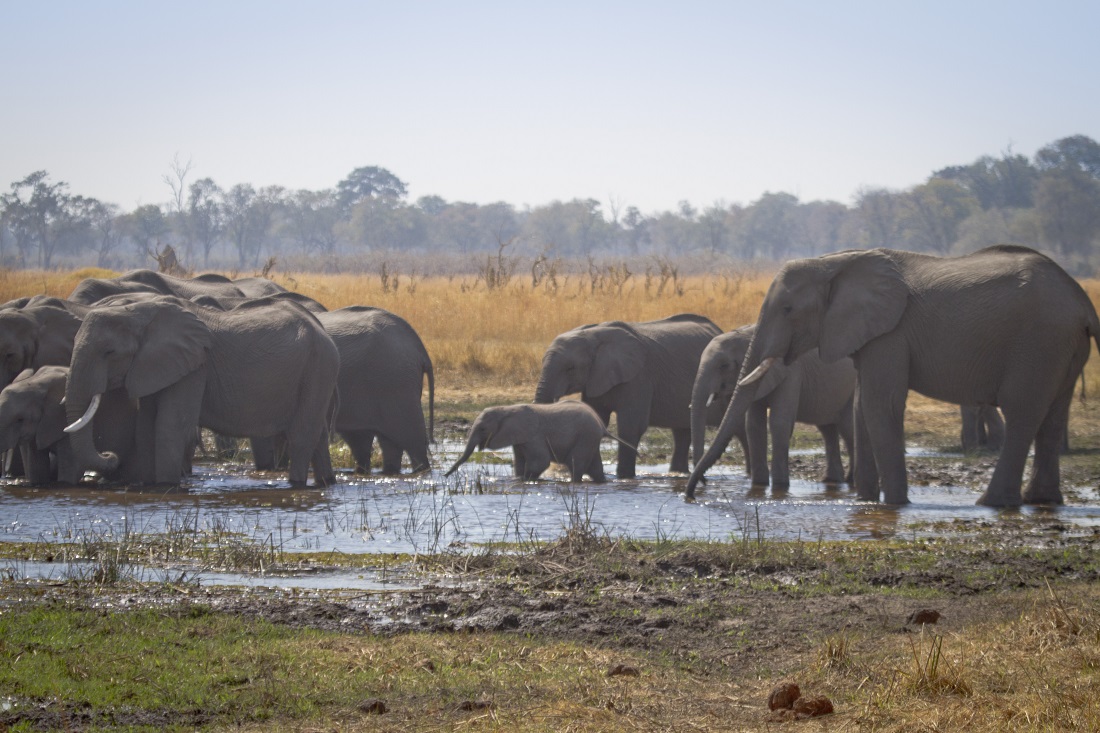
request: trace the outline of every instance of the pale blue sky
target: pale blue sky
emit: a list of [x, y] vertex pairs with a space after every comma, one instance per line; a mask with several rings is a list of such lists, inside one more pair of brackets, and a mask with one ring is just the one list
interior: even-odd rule
[[382, 165], [409, 183], [410, 200], [429, 194], [482, 204], [502, 200], [521, 207], [584, 196], [652, 212], [673, 209], [685, 198], [701, 209], [717, 201], [750, 203], [769, 190], [850, 203], [860, 186], [910, 187], [936, 169], [1007, 149], [1026, 154], [1069, 134], [1100, 138], [1100, 2], [945, 1], [697, 2], [457, 2], [99, 1], [0, 0], [0, 189], [40, 168], [71, 184], [71, 191], [132, 207], [170, 198], [162, 179], [175, 155], [194, 164], [189, 181], [208, 176], [225, 188], [237, 183], [316, 189], [331, 187], [357, 166]]

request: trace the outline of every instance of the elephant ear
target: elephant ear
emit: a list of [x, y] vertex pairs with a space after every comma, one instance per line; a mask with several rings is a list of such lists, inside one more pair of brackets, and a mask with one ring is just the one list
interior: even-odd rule
[[69, 424], [63, 403], [67, 382], [66, 377], [62, 376], [50, 381], [47, 387], [41, 417], [38, 424], [35, 437], [36, 444], [41, 449], [54, 444], [65, 438], [64, 428]]
[[538, 421], [536, 413], [529, 408], [510, 411], [502, 416], [486, 443], [487, 450], [496, 450], [518, 444], [529, 442], [535, 434]]
[[633, 380], [639, 376], [645, 361], [645, 353], [637, 335], [619, 328], [610, 328], [606, 334], [600, 338], [596, 351], [596, 355], [590, 368], [584, 392], [586, 397], [598, 397], [619, 384]]
[[830, 363], [851, 355], [871, 340], [893, 329], [899, 322], [907, 306], [909, 290], [892, 260], [879, 250], [836, 255], [835, 273], [830, 281], [818, 352], [824, 362]]
[[139, 347], [133, 358], [125, 380], [126, 391], [132, 399], [139, 399], [164, 389], [202, 366], [206, 360], [206, 353], [212, 342], [210, 330], [195, 314], [173, 303], [158, 303], [156, 307], [156, 312], [143, 331]]

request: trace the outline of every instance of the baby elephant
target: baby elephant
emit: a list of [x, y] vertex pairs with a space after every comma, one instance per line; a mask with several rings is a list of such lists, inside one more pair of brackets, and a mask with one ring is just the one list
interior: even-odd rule
[[477, 450], [513, 447], [514, 459], [513, 463], [514, 475], [525, 480], [537, 479], [554, 462], [563, 464], [569, 469], [572, 482], [580, 482], [585, 473], [595, 482], [606, 481], [600, 453], [600, 441], [608, 432], [596, 412], [583, 402], [569, 400], [547, 404], [523, 404], [489, 407], [480, 413], [471, 427], [465, 451], [445, 475], [450, 476]]

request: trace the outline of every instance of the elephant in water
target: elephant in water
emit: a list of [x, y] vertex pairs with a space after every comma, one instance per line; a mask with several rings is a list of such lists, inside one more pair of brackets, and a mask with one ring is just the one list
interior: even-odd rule
[[103, 392], [123, 387], [131, 399], [141, 399], [141, 412], [151, 416], [156, 484], [178, 484], [185, 454], [198, 424], [225, 435], [250, 436], [286, 435], [290, 459], [289, 478], [292, 485], [305, 485], [311, 461], [316, 484], [324, 485], [335, 481], [328, 453], [328, 426], [332, 420], [339, 356], [336, 347], [312, 314], [293, 302], [260, 303], [224, 313], [167, 295], [159, 299], [89, 311], [77, 333], [65, 401], [71, 444], [78, 462], [88, 469], [111, 470], [119, 463], [116, 454], [100, 454], [86, 425], [95, 414]]
[[465, 450], [445, 475], [450, 476], [477, 450], [494, 450], [512, 446], [514, 455], [513, 466], [514, 475], [525, 480], [537, 480], [552, 462], [566, 465], [573, 482], [580, 482], [586, 473], [595, 483], [606, 481], [600, 453], [600, 441], [608, 433], [601, 419], [591, 407], [579, 401], [568, 400], [550, 404], [524, 404], [490, 407], [479, 413], [470, 430]]
[[[755, 402], [743, 403], [744, 413], [732, 416], [732, 434], [746, 443], [746, 463], [754, 486], [767, 486], [770, 478], [774, 490], [785, 491], [789, 485], [789, 445], [795, 422], [817, 425], [824, 439], [827, 468], [822, 479], [827, 484], [840, 484], [851, 477], [846, 477], [840, 451], [840, 437], [845, 442], [850, 458], [853, 439], [853, 401], [856, 373], [852, 360], [845, 358], [831, 364], [823, 364], [815, 348], [799, 357], [788, 366], [776, 364], [757, 388]], [[723, 410], [728, 406], [756, 327], [751, 325], [715, 337], [703, 353], [693, 389], [691, 406], [693, 457], [698, 464], [704, 452], [706, 410], [716, 401]], [[772, 444], [772, 469], [769, 477], [767, 454], [769, 431]]]
[[580, 393], [583, 401], [592, 406], [606, 425], [612, 412], [616, 414], [617, 431], [623, 442], [618, 449], [617, 474], [619, 478], [633, 478], [636, 472], [637, 445], [650, 425], [672, 429], [674, 445], [670, 468], [671, 472], [687, 472], [691, 427], [689, 406], [692, 387], [701, 355], [710, 340], [721, 333], [721, 329], [706, 317], [690, 314], [681, 314], [660, 320], [640, 323], [608, 322], [579, 327], [556, 337], [546, 351], [534, 399], [535, 403], [551, 403], [568, 394]]
[[[773, 364], [787, 362], [816, 347], [825, 363], [852, 356], [857, 367], [855, 486], [861, 498], [903, 505], [909, 501], [905, 457], [904, 416], [908, 390], [957, 405], [991, 404], [999, 406], [1005, 419], [1005, 440], [989, 484], [977, 502], [992, 506], [1062, 503], [1059, 458], [1075, 382], [1084, 367], [1093, 341], [1100, 345], [1100, 318], [1083, 288], [1050, 258], [1024, 246], [1000, 245], [953, 259], [886, 249], [852, 251], [788, 262], [774, 279], [765, 298], [740, 381], [714, 443], [688, 479], [689, 493], [718, 457], [745, 399], [752, 402], [759, 383]], [[1036, 448], [1031, 477], [1024, 488], [1023, 473], [1032, 441]]]
[[[68, 367], [46, 366], [34, 371], [27, 369], [0, 392], [0, 450], [20, 449], [27, 483], [38, 485], [54, 482], [76, 485], [85, 471], [74, 459], [68, 437], [64, 432], [66, 417], [62, 402], [69, 373]], [[151, 445], [139, 449], [138, 411], [122, 390], [110, 390], [104, 394], [92, 425], [96, 443], [117, 454], [120, 459], [119, 471], [106, 474], [106, 478], [125, 480], [141, 471], [138, 463], [150, 454]]]

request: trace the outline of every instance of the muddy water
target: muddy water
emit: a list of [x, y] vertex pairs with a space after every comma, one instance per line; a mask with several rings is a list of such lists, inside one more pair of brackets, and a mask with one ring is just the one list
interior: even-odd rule
[[[572, 527], [587, 526], [604, 535], [645, 539], [696, 539], [720, 541], [763, 538], [814, 541], [918, 536], [942, 530], [943, 523], [970, 522], [978, 526], [1000, 522], [1057, 523], [1082, 529], [1100, 526], [1100, 503], [1092, 490], [1073, 495], [1091, 497], [1054, 509], [998, 510], [974, 506], [981, 486], [912, 486], [911, 505], [895, 508], [859, 502], [851, 491], [795, 479], [786, 495], [752, 489], [738, 466], [726, 466], [712, 472], [694, 504], [682, 499], [686, 477], [668, 475], [666, 465], [638, 466], [638, 478], [572, 486], [565, 480], [518, 481], [506, 464], [469, 463], [454, 477], [445, 480], [439, 471], [416, 477], [389, 478], [342, 473], [339, 484], [323, 489], [291, 489], [283, 476], [251, 473], [242, 466], [198, 466], [196, 476], [176, 493], [129, 491], [115, 488], [33, 489], [12, 481], [0, 486], [0, 541], [67, 542], [140, 533], [192, 532], [264, 543], [287, 552], [336, 551], [351, 553], [389, 553], [472, 552], [485, 543], [550, 541]], [[350, 578], [299, 578], [299, 587], [343, 583]], [[449, 466], [456, 446], [445, 446], [440, 465]], [[352, 575], [358, 586], [378, 580]], [[231, 582], [231, 577], [211, 576], [211, 582]], [[388, 578], [379, 582], [403, 584], [402, 578]], [[25, 567], [23, 574], [42, 575]]]

